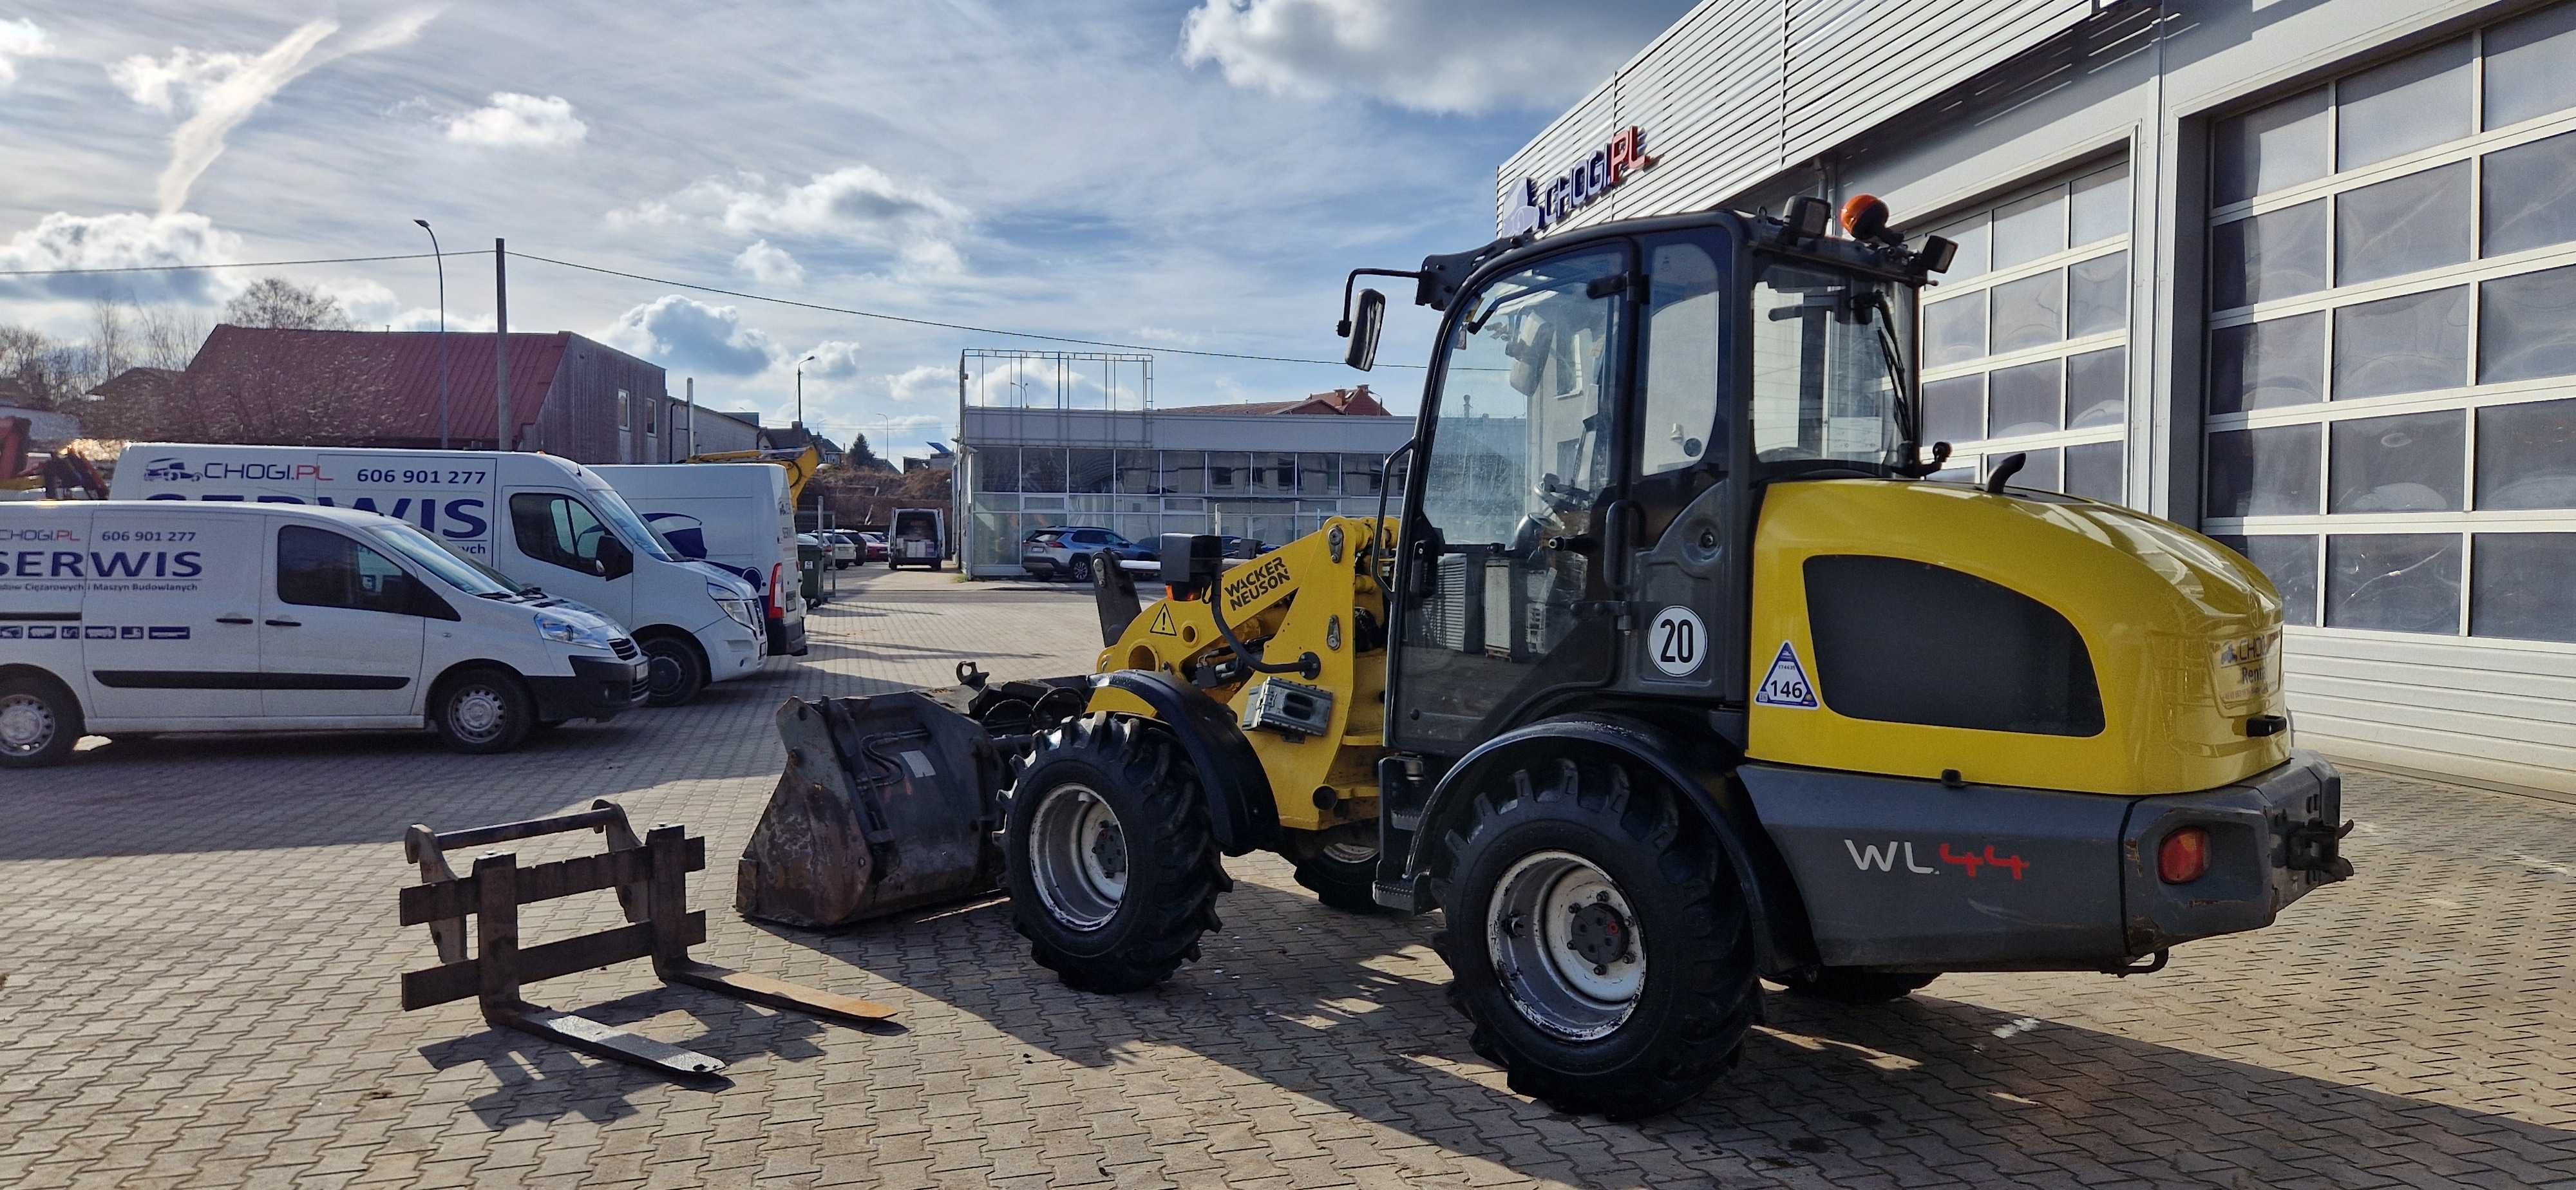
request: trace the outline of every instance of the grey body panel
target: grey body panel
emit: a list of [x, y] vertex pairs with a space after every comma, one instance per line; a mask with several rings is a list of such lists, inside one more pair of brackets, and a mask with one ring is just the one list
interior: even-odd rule
[[[2185, 941], [2268, 926], [2283, 908], [2332, 876], [2289, 867], [2287, 838], [2294, 827], [2338, 822], [2341, 778], [2330, 765], [2306, 752], [2247, 782], [2189, 794], [2127, 797], [1940, 782], [1748, 763], [1735, 770], [1759, 821], [1790, 870], [1809, 914], [1818, 957], [1825, 965], [1920, 971], [2090, 969], [2112, 967]], [[2165, 886], [2155, 871], [2155, 849], [2169, 831], [2193, 823], [2210, 829], [2210, 872], [2189, 885]]]

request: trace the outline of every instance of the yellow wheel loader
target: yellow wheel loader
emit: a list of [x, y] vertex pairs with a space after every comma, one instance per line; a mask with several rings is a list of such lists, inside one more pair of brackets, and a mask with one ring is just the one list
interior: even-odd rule
[[[1836, 236], [1821, 200], [1799, 199], [1779, 219], [1719, 211], [1512, 238], [1392, 274], [1442, 318], [1430, 371], [1399, 508], [1343, 520], [1253, 560], [1222, 559], [1215, 538], [1166, 536], [1158, 569], [1165, 597], [1141, 608], [1119, 565], [1097, 567], [1104, 648], [1091, 676], [1003, 682], [966, 669], [954, 691], [787, 705], [779, 717], [790, 765], [741, 867], [739, 905], [752, 916], [825, 927], [1001, 885], [1037, 961], [1082, 990], [1150, 987], [1192, 959], [1228, 882], [1221, 857], [1272, 850], [1335, 907], [1444, 915], [1438, 943], [1480, 1051], [1521, 1091], [1567, 1109], [1630, 1117], [1672, 1108], [1727, 1070], [1759, 1009], [1758, 980], [1848, 1002], [1900, 997], [1947, 971], [2156, 970], [2178, 942], [2263, 927], [2312, 888], [2345, 878], [2338, 773], [2292, 745], [2280, 681], [2280, 600], [2261, 572], [2206, 537], [2122, 507], [2009, 485], [2019, 458], [2002, 459], [1982, 484], [1934, 480], [1947, 444], [1924, 445], [1912, 354], [1916, 294], [1953, 246], [1894, 233], [1875, 199], [1851, 203]], [[1352, 364], [1371, 364], [1386, 299], [1345, 289]]]

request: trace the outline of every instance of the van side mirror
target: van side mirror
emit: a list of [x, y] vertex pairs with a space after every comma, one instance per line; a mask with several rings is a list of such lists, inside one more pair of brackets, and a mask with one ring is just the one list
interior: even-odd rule
[[1337, 330], [1350, 341], [1346, 353], [1346, 365], [1365, 372], [1372, 369], [1385, 316], [1386, 298], [1379, 290], [1367, 289], [1359, 294], [1354, 317], [1344, 319]]
[[596, 564], [598, 577], [614, 581], [622, 578], [633, 572], [634, 556], [632, 550], [616, 537], [609, 535], [603, 535]]

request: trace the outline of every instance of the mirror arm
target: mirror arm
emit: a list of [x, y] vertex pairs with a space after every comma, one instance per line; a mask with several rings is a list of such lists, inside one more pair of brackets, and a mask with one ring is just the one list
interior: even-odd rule
[[1358, 268], [1350, 271], [1346, 278], [1342, 306], [1342, 316], [1337, 328], [1337, 337], [1348, 338], [1352, 332], [1352, 304], [1357, 278], [1362, 275], [1397, 277], [1421, 281], [1424, 276], [1423, 272], [1372, 268]]

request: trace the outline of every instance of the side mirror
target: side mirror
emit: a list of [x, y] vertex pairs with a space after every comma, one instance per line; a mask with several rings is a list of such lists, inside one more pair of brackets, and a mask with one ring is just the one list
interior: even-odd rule
[[1365, 372], [1372, 369], [1385, 317], [1386, 298], [1379, 290], [1367, 289], [1359, 294], [1355, 316], [1344, 320], [1339, 330], [1350, 341], [1346, 353], [1346, 365]]
[[634, 555], [629, 547], [613, 536], [603, 536], [599, 552], [598, 564], [600, 577], [612, 580], [621, 579], [632, 572]]

